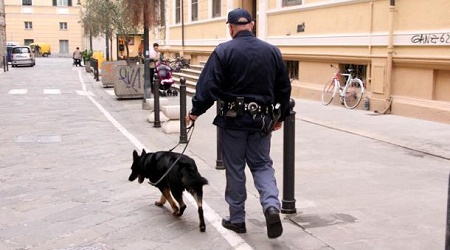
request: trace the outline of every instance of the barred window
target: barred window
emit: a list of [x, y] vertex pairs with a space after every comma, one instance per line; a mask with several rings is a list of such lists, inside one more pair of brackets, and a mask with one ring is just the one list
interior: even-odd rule
[[283, 0], [282, 5], [284, 7], [291, 6], [300, 5], [302, 4], [302, 0]]
[[32, 4], [32, 0], [22, 0], [22, 5], [27, 5], [31, 6]]
[[288, 72], [289, 78], [291, 79], [295, 79], [295, 80], [299, 79], [299, 61], [285, 61]]
[[346, 73], [347, 71], [347, 69], [353, 69], [354, 71], [354, 76], [362, 80], [365, 86], [366, 82], [366, 79], [367, 65], [346, 64], [345, 64], [343, 66]]

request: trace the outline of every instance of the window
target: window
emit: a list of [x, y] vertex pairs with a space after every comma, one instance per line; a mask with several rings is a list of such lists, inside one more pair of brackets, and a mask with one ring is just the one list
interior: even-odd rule
[[299, 61], [286, 61], [286, 65], [288, 72], [289, 78], [292, 79], [299, 79]]
[[25, 46], [29, 46], [30, 44], [34, 43], [34, 39], [24, 39], [24, 44]]
[[366, 79], [367, 65], [346, 64], [345, 64], [343, 65], [344, 69], [344, 70], [347, 74], [347, 69], [353, 69], [354, 71], [354, 76], [358, 77], [359, 78], [363, 81], [364, 85], [366, 85]]
[[175, 23], [180, 23], [181, 21], [181, 0], [176, 0], [175, 5]]
[[28, 21], [25, 21], [24, 24], [25, 29], [32, 29], [32, 22]]
[[212, 9], [213, 7], [212, 11], [212, 15], [213, 19], [215, 17], [220, 17], [221, 15], [221, 0], [212, 0]]
[[60, 22], [59, 25], [60, 30], [67, 30], [67, 22]]
[[53, 6], [72, 6], [72, 0], [53, 0]]
[[27, 5], [31, 6], [32, 4], [32, 0], [22, 0], [22, 5]]
[[68, 40], [59, 40], [59, 43], [60, 49], [59, 53], [64, 54], [68, 54], [69, 52], [69, 44]]
[[282, 2], [282, 6], [284, 7], [291, 6], [300, 5], [302, 4], [302, 0], [283, 0]]
[[192, 0], [191, 7], [191, 21], [197, 21], [198, 19], [198, 0]]

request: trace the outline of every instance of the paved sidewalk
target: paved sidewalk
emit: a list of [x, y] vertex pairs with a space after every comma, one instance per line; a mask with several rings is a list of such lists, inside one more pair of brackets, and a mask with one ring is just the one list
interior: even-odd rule
[[[0, 75], [0, 172], [0, 199], [0, 249], [265, 249], [341, 249], [346, 250], [377, 249], [444, 249], [445, 227], [450, 155], [450, 125], [390, 115], [376, 115], [372, 112], [346, 109], [340, 106], [324, 106], [319, 102], [296, 99], [295, 164], [295, 194], [297, 214], [283, 215], [284, 234], [276, 240], [267, 239], [264, 219], [251, 176], [247, 171], [248, 200], [246, 204], [247, 220], [247, 234], [238, 235], [220, 227], [220, 218], [227, 215], [227, 207], [223, 197], [225, 185], [224, 171], [215, 169], [216, 157], [216, 128], [211, 124], [215, 113], [214, 107], [198, 119], [186, 153], [195, 159], [203, 176], [211, 183], [205, 187], [205, 213], [207, 228], [205, 233], [199, 233], [195, 205], [187, 194], [188, 208], [182, 218], [174, 218], [167, 207], [161, 208], [151, 205], [160, 195], [156, 188], [127, 182], [133, 149], [164, 150], [172, 148], [179, 140], [179, 134], [166, 134], [146, 121], [150, 113], [142, 108], [142, 100], [117, 100], [111, 93], [112, 89], [104, 88], [82, 69], [71, 67], [71, 59], [57, 58], [38, 58], [35, 68], [15, 68]], [[283, 197], [283, 131], [273, 133], [272, 152], [281, 199]], [[171, 105], [179, 103], [178, 98], [170, 98]]]

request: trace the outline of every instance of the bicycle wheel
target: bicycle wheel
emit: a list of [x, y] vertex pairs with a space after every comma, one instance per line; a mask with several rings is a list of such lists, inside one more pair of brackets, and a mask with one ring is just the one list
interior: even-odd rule
[[344, 94], [344, 103], [345, 107], [349, 109], [353, 109], [358, 106], [362, 99], [362, 97], [364, 93], [364, 87], [362, 81], [358, 79], [353, 79], [346, 87], [345, 85]]
[[332, 101], [337, 91], [336, 85], [335, 83], [335, 79], [330, 79], [324, 87], [321, 97], [323, 105], [329, 105]]

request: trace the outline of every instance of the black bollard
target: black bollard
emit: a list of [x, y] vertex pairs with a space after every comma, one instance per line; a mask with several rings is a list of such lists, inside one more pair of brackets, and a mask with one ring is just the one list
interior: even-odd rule
[[289, 114], [286, 118], [284, 122], [284, 130], [283, 153], [283, 193], [281, 213], [290, 214], [296, 213], [295, 202], [296, 202], [294, 192], [295, 194], [295, 113], [293, 109], [295, 105], [295, 102], [291, 97], [289, 105]]
[[149, 58], [146, 58], [144, 61], [144, 98], [143, 102], [145, 102], [150, 98], [151, 94], [151, 75], [149, 66], [150, 64], [150, 60], [153, 60]]
[[186, 143], [188, 142], [187, 137], [187, 130], [185, 122], [185, 118], [187, 114], [186, 109], [187, 104], [186, 97], [186, 80], [183, 76], [180, 79], [180, 138], [179, 142], [182, 143]]
[[4, 72], [6, 72], [7, 63], [8, 63], [6, 59], [6, 56], [3, 56], [3, 64]]
[[[221, 139], [220, 132], [220, 128], [217, 127], [216, 129], [217, 139], [217, 144], [216, 148], [217, 152], [216, 165], [216, 169], [220, 170], [224, 170], [225, 168], [223, 162], [222, 156]], [[220, 105], [218, 100], [216, 103], [216, 109], [217, 115], [220, 111]]]
[[446, 233], [445, 246], [445, 250], [450, 250], [450, 174], [449, 176], [448, 192], [447, 203], [447, 212], [446, 229]]
[[157, 128], [161, 127], [160, 116], [159, 94], [159, 92], [160, 80], [157, 74], [154, 74], [154, 115], [154, 123], [153, 127], [157, 127]]

